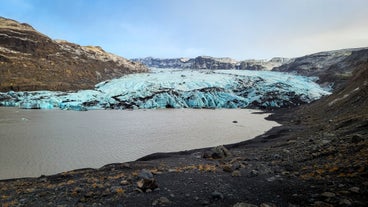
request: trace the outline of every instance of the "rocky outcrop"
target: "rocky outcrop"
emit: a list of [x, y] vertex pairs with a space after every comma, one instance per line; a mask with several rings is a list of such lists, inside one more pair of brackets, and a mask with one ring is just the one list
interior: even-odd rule
[[355, 65], [368, 60], [368, 56], [366, 52], [368, 48], [356, 48], [352, 49], [346, 49], [331, 51], [321, 52], [297, 58], [292, 59], [287, 63], [273, 69], [273, 71], [290, 72], [295, 73], [306, 76], [314, 76], [319, 77], [318, 83], [322, 85], [332, 85], [335, 89], [341, 86], [352, 76], [352, 72]]
[[95, 84], [104, 80], [110, 79], [122, 76], [126, 74], [140, 72], [147, 72], [148, 68], [140, 63], [137, 63], [107, 52], [100, 47], [86, 46], [86, 47], [64, 41], [53, 40], [45, 35], [37, 31], [28, 24], [18, 22], [13, 20], [0, 17], [0, 91], [7, 91], [12, 90], [16, 91], [35, 90], [62, 90], [60, 91], [94, 88]]
[[249, 60], [239, 61], [229, 58], [218, 58], [207, 56], [199, 56], [195, 58], [182, 58], [162, 59], [149, 57], [140, 59], [131, 59], [134, 61], [141, 62], [149, 67], [160, 68], [168, 68], [191, 69], [229, 69], [252, 70], [270, 70], [274, 67], [280, 66], [290, 60], [286, 58], [273, 58], [270, 60]]
[[335, 67], [331, 67], [330, 70], [334, 69], [340, 71], [343, 69], [344, 65], [348, 66], [349, 70], [352, 70], [350, 79], [343, 83], [342, 87], [337, 90], [331, 95], [324, 98], [299, 110], [306, 116], [315, 116], [322, 119], [332, 127], [340, 128], [343, 127], [354, 127], [358, 126], [355, 122], [361, 121], [366, 125], [361, 127], [365, 133], [368, 133], [367, 129], [368, 123], [368, 56], [368, 49], [365, 50], [355, 51], [344, 61], [340, 63]]

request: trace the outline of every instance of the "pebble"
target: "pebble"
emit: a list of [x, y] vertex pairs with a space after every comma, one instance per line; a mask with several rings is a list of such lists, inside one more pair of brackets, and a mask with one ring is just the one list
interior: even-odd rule
[[276, 180], [276, 178], [277, 177], [274, 176], [270, 177], [266, 179], [268, 182], [272, 182]]
[[290, 152], [290, 150], [285, 149], [281, 150], [285, 153], [289, 154]]
[[[43, 197], [46, 196], [51, 192], [47, 191], [44, 191], [39, 193], [39, 197]], [[79, 189], [81, 189], [77, 187], [76, 190], [77, 188], [77, 192], [81, 192], [80, 191]]]
[[221, 200], [224, 199], [224, 195], [221, 193], [217, 191], [214, 191], [211, 195], [213, 199], [217, 200]]
[[123, 192], [123, 189], [119, 186], [112, 186], [110, 189], [110, 191], [116, 193]]
[[162, 206], [171, 205], [171, 202], [168, 198], [164, 197], [160, 197], [160, 198], [152, 202], [153, 207], [154, 206], [158, 205]]
[[364, 141], [364, 137], [363, 136], [359, 134], [355, 134], [352, 138], [352, 140], [351, 138], [352, 143], [358, 143], [362, 141]]
[[359, 187], [352, 187], [348, 189], [350, 190], [350, 191], [355, 193], [359, 193], [360, 189]]
[[275, 204], [271, 203], [263, 203], [259, 206], [262, 207], [277, 207]]
[[138, 175], [139, 178], [146, 179], [151, 179], [153, 178], [153, 174], [148, 170], [144, 169], [142, 169], [140, 173]]
[[341, 190], [343, 191], [339, 191], [339, 194], [350, 194], [350, 192], [345, 190]]
[[168, 169], [169, 174], [170, 173], [174, 173], [177, 172], [177, 169]]
[[240, 177], [241, 176], [241, 172], [238, 170], [236, 170], [232, 172], [232, 176], [235, 177]]
[[223, 166], [222, 167], [223, 171], [226, 172], [233, 172], [232, 166], [230, 165], [225, 165]]
[[316, 201], [315, 203], [314, 201], [313, 207], [335, 207], [333, 205], [322, 201]]
[[251, 178], [252, 177], [255, 177], [259, 175], [257, 174], [259, 174], [257, 170], [252, 170], [250, 173]]
[[122, 167], [126, 168], [130, 168], [130, 164], [128, 163], [123, 163], [122, 165], [121, 163]]
[[280, 160], [282, 157], [278, 154], [274, 154], [273, 157], [273, 159], [278, 160]]
[[231, 155], [230, 151], [222, 145], [215, 147], [210, 150], [212, 151], [207, 151], [204, 153], [203, 158], [204, 158], [221, 159], [226, 157], [230, 157]]
[[137, 181], [137, 187], [143, 191], [147, 191], [145, 190], [149, 189], [153, 190], [158, 187], [157, 183], [155, 179], [140, 179], [142, 180]]
[[85, 197], [91, 197], [95, 194], [91, 191], [87, 192], [84, 196]]
[[47, 182], [47, 177], [44, 176], [46, 175], [41, 175], [40, 178], [40, 182]]
[[330, 143], [332, 141], [324, 139], [322, 141], [321, 139], [321, 144], [325, 145], [326, 144]]
[[238, 162], [236, 162], [232, 165], [232, 169], [237, 170], [241, 168], [244, 167], [242, 168], [246, 167], [244, 166], [245, 167], [241, 166], [243, 165]]
[[101, 195], [103, 196], [107, 196], [112, 193], [110, 191], [109, 189], [105, 189], [107, 190], [103, 191]]
[[352, 204], [352, 202], [350, 200], [346, 199], [341, 199], [339, 203], [339, 205], [346, 206], [351, 206]]
[[136, 188], [133, 190], [139, 193], [143, 193], [143, 189], [142, 191], [140, 188]]
[[234, 203], [233, 207], [259, 207], [256, 205], [242, 202], [239, 202], [235, 204]]
[[335, 197], [336, 196], [335, 193], [329, 192], [325, 192], [321, 194], [323, 196], [329, 198]]

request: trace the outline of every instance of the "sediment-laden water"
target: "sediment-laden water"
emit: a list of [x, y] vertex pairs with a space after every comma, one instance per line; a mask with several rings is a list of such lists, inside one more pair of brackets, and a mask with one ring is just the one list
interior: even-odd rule
[[26, 110], [10, 107], [0, 107], [0, 179], [23, 177], [34, 177], [52, 174], [75, 169], [88, 167], [97, 168], [110, 163], [132, 161], [149, 154], [157, 152], [172, 152], [239, 142], [252, 138], [265, 132], [278, 123], [264, 120], [267, 114], [253, 114], [254, 110], [242, 109], [177, 109], [143, 110], [95, 110], [83, 112], [55, 110]]

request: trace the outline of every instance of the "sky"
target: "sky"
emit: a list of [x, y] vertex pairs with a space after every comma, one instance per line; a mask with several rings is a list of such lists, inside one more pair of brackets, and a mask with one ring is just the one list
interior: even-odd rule
[[53, 39], [61, 39], [82, 45], [93, 45], [100, 46], [107, 51], [128, 58], [156, 57], [161, 58], [194, 57], [202, 55], [217, 57], [230, 57], [238, 60], [253, 59], [269, 59], [273, 57], [297, 57], [321, 51], [368, 46], [368, 0], [0, 0], [0, 16], [12, 19], [32, 25], [35, 29]]

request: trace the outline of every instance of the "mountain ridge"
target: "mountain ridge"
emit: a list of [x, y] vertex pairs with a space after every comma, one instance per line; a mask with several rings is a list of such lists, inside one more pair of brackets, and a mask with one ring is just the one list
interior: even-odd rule
[[252, 70], [271, 70], [274, 66], [279, 66], [289, 60], [288, 58], [276, 57], [269, 60], [258, 60], [252, 59], [240, 61], [227, 57], [220, 57], [202, 56], [198, 56], [194, 58], [158, 58], [149, 57], [143, 58], [135, 58], [131, 59], [131, 60], [143, 63], [149, 67], [160, 68], [169, 68], [192, 69], [229, 69]]
[[368, 49], [368, 47], [362, 47], [358, 48], [350, 48], [335, 50], [318, 52], [299, 57], [291, 58], [275, 57], [268, 60], [262, 59], [258, 60], [254, 59], [239, 61], [227, 57], [223, 58], [219, 58], [208, 56], [199, 56], [195, 58], [170, 58], [166, 59], [149, 57], [145, 58], [136, 58], [132, 60], [142, 63], [150, 67], [165, 69], [173, 68], [182, 69], [208, 69], [212, 70], [223, 69], [252, 70], [268, 70], [280, 72], [284, 72], [296, 74], [304, 76], [312, 76], [318, 78], [317, 82], [324, 87], [329, 87], [336, 89], [342, 86], [352, 75], [353, 62], [348, 60], [355, 58], [356, 62], [361, 62], [368, 58], [364, 55], [355, 55], [360, 51], [364, 51]]
[[0, 17], [0, 91], [7, 91], [12, 90], [16, 91], [43, 90], [58, 90], [63, 91], [93, 88], [96, 83], [105, 80], [120, 77], [126, 74], [140, 72], [147, 72], [150, 70], [143, 65], [104, 51], [101, 47], [95, 46], [82, 46], [62, 40], [53, 40], [49, 37], [41, 33], [28, 24], [24, 23], [20, 23], [14, 20]]
[[[359, 64], [367, 59], [368, 59], [366, 52], [363, 52], [368, 50], [368, 47], [362, 47], [360, 48], [351, 48], [336, 50], [319, 52], [291, 59], [290, 61], [280, 66], [273, 68], [272, 71], [294, 73], [305, 76], [314, 76], [319, 78], [318, 83], [325, 86], [330, 85], [335, 89], [341, 87], [352, 75], [354, 65]], [[356, 61], [351, 61], [352, 58]]]

